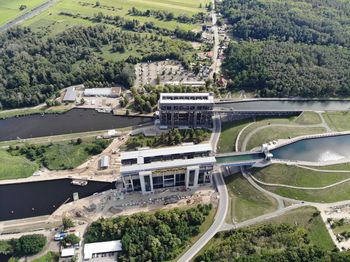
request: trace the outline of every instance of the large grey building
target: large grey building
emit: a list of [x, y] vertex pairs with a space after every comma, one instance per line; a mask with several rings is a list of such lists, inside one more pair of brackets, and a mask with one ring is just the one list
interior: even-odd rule
[[209, 128], [212, 127], [212, 121], [214, 101], [213, 93], [161, 93], [160, 98], [158, 102], [158, 107], [160, 122], [160, 126], [175, 127], [191, 127], [196, 128], [201, 127], [205, 127]]
[[149, 193], [155, 191], [153, 189], [179, 186], [183, 186], [187, 188], [196, 188], [199, 184], [210, 183], [214, 165], [216, 161], [215, 157], [211, 156], [211, 144], [201, 144], [197, 145], [189, 144], [180, 146], [155, 149], [141, 149], [137, 151], [125, 152], [121, 152], [121, 172], [123, 183], [124, 191], [142, 191], [142, 193]]

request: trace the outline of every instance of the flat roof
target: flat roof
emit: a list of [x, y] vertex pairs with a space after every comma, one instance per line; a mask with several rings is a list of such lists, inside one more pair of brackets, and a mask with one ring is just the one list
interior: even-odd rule
[[214, 102], [214, 97], [212, 93], [161, 93], [160, 96], [159, 103], [174, 103], [172, 104], [181, 103], [208, 103], [213, 104]]
[[92, 258], [92, 254], [101, 253], [106, 253], [111, 252], [122, 251], [122, 247], [121, 240], [115, 240], [113, 241], [97, 242], [85, 244], [84, 247], [84, 259], [90, 259]]
[[61, 257], [70, 257], [75, 255], [75, 248], [73, 247], [69, 248], [65, 248], [61, 250]]
[[166, 169], [180, 167], [197, 165], [208, 164], [212, 164], [216, 163], [216, 161], [215, 157], [197, 157], [199, 158], [187, 159], [181, 159], [166, 161], [162, 161], [144, 164], [137, 164], [124, 166], [122, 165], [120, 169], [121, 173], [137, 173], [143, 171], [155, 170], [160, 169]]
[[161, 156], [165, 155], [182, 154], [194, 152], [196, 152], [211, 151], [212, 149], [211, 144], [207, 143], [206, 144], [202, 144], [192, 145], [194, 144], [178, 146], [170, 147], [166, 147], [155, 149], [144, 149], [136, 151], [121, 152], [121, 160], [132, 159], [143, 157], [143, 158], [148, 157]]
[[[120, 95], [116, 92], [119, 90], [114, 90], [114, 92], [112, 88], [89, 88], [84, 90], [84, 95], [87, 96], [109, 96], [113, 94], [118, 95], [116, 94]], [[120, 89], [119, 92], [120, 94]]]
[[63, 101], [72, 101], [74, 102], [76, 100], [77, 96], [77, 92], [75, 91], [75, 87], [68, 87], [64, 96]]

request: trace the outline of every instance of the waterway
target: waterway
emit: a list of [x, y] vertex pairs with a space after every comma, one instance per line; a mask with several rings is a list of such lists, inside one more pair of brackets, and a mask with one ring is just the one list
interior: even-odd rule
[[237, 110], [299, 110], [301, 111], [306, 110], [315, 111], [338, 110], [350, 110], [350, 101], [299, 101], [301, 100], [293, 101], [287, 101], [262, 100], [258, 101], [254, 101], [234, 102], [215, 104], [215, 107], [230, 108]]
[[242, 161], [255, 160], [259, 159], [264, 158], [264, 154], [262, 153], [253, 153], [251, 154], [240, 155], [230, 156], [224, 156], [216, 157], [216, 162], [220, 164], [223, 163], [228, 163]]
[[294, 160], [304, 161], [319, 162], [339, 160], [346, 158], [350, 158], [350, 135], [342, 135], [340, 136], [335, 136], [320, 138], [309, 139], [301, 140], [296, 142], [276, 149], [271, 151], [273, 158], [279, 159]]
[[73, 199], [73, 193], [76, 192], [79, 194], [79, 198], [87, 197], [97, 192], [105, 191], [114, 187], [114, 183], [110, 183], [90, 181], [86, 186], [71, 185], [71, 179], [59, 179], [57, 180], [53, 180], [25, 183], [0, 185], [0, 221], [14, 219], [46, 215], [53, 213], [56, 209], [66, 201], [71, 202]]
[[28, 138], [67, 134], [72, 133], [93, 131], [127, 127], [129, 126], [133, 126], [152, 121], [152, 118], [146, 117], [135, 117], [117, 116], [107, 113], [100, 113], [93, 109], [73, 109], [62, 114], [33, 115], [9, 118], [0, 120], [0, 141], [13, 140], [19, 138], [23, 139]]

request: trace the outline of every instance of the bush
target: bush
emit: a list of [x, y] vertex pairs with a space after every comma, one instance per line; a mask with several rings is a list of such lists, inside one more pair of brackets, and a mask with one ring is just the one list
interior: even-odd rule
[[80, 242], [80, 238], [78, 237], [74, 234], [70, 234], [68, 235], [62, 239], [60, 243], [64, 246], [68, 246], [76, 244]]
[[73, 221], [69, 218], [63, 217], [62, 219], [62, 223], [64, 227], [64, 229], [67, 229], [71, 227], [74, 227], [74, 225]]

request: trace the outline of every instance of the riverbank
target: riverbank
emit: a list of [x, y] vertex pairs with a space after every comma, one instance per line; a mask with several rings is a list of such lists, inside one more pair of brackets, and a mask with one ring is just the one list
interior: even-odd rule
[[50, 114], [61, 114], [66, 112], [72, 109], [72, 105], [64, 106], [53, 107], [47, 108], [44, 104], [40, 107], [18, 109], [12, 110], [14, 109], [8, 110], [0, 111], [0, 119], [5, 119], [14, 117], [27, 116], [32, 115], [36, 115], [41, 114], [39, 115]]

